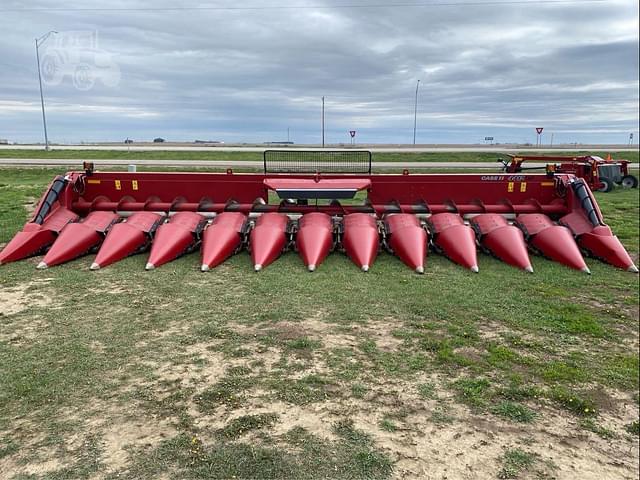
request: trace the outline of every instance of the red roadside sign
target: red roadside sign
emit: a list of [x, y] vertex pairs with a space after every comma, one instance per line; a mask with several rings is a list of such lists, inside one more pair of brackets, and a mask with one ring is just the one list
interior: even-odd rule
[[356, 134], [356, 131], [354, 130], [350, 130], [352, 131], [349, 131], [351, 138], [354, 138]]
[[537, 127], [536, 130], [537, 134], [540, 134], [538, 135], [542, 134], [543, 130], [543, 127]]

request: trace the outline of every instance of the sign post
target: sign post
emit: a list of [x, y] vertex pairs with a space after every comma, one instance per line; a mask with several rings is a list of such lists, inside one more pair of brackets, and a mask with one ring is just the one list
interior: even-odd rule
[[355, 145], [355, 141], [356, 131], [354, 130], [350, 130], [349, 132], [351, 139], [351, 145]]
[[543, 131], [543, 127], [538, 127], [536, 128], [537, 136], [536, 146], [537, 148], [541, 147], [541, 135]]

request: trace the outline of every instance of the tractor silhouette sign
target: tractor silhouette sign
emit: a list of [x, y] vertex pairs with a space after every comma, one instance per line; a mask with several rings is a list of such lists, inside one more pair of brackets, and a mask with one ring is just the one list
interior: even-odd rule
[[59, 85], [66, 79], [70, 79], [76, 89], [83, 91], [91, 90], [98, 80], [106, 87], [114, 87], [119, 84], [121, 76], [120, 70], [110, 53], [100, 49], [98, 45], [98, 33], [94, 31], [72, 31], [68, 32], [61, 32], [51, 38], [41, 57], [41, 67], [44, 82], [49, 85]]

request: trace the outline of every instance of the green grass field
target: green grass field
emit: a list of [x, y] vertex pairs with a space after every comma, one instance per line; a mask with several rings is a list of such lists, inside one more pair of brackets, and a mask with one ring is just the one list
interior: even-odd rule
[[[150, 151], [86, 150], [53, 150], [49, 151], [37, 150], [0, 149], [0, 158], [21, 158], [38, 159], [42, 158], [92, 160], [106, 159], [145, 160], [207, 160], [230, 161], [236, 160], [261, 161], [264, 156], [259, 152], [191, 151], [170, 151], [164, 150]], [[478, 162], [482, 161], [495, 162], [499, 158], [507, 158], [506, 154], [491, 152], [439, 152], [437, 153], [373, 153], [373, 161], [391, 162]], [[639, 161], [639, 152], [588, 152], [554, 152], [553, 155], [585, 155], [589, 154], [598, 155], [604, 158], [610, 153], [614, 159], [626, 159], [635, 163]], [[520, 152], [524, 155], [528, 152]]]
[[[638, 476], [638, 277], [590, 259], [591, 277], [535, 256], [535, 275], [525, 274], [485, 255], [480, 256], [480, 274], [475, 275], [432, 253], [424, 276], [417, 276], [394, 257], [382, 252], [369, 274], [363, 274], [340, 253], [333, 253], [315, 274], [308, 273], [295, 253], [290, 252], [257, 275], [245, 251], [210, 273], [200, 273], [198, 253], [189, 255], [149, 273], [144, 271], [146, 255], [137, 255], [97, 272], [88, 271], [92, 255], [46, 271], [36, 271], [37, 258], [0, 267], [0, 478], [30, 479], [245, 478], [634, 478]], [[22, 225], [56, 169], [0, 169], [0, 243], [7, 242]], [[597, 196], [604, 216], [637, 261], [640, 205], [638, 190], [618, 190]]]

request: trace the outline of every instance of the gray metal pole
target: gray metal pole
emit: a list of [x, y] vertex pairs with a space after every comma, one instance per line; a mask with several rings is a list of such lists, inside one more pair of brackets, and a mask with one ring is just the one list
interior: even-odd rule
[[322, 148], [326, 147], [325, 146], [325, 98], [323, 95], [322, 100]]
[[47, 130], [45, 111], [42, 83], [39, 57], [38, 42], [38, 38], [35, 39], [36, 55], [37, 59], [38, 75], [40, 91], [41, 103], [43, 123], [44, 128], [45, 144], [45, 150], [49, 151], [49, 146]]
[[416, 143], [416, 138], [417, 120], [417, 116], [418, 96], [418, 92], [420, 81], [419, 79], [417, 82], [415, 95], [414, 114], [414, 122], [413, 141], [413, 145], [417, 144]]

